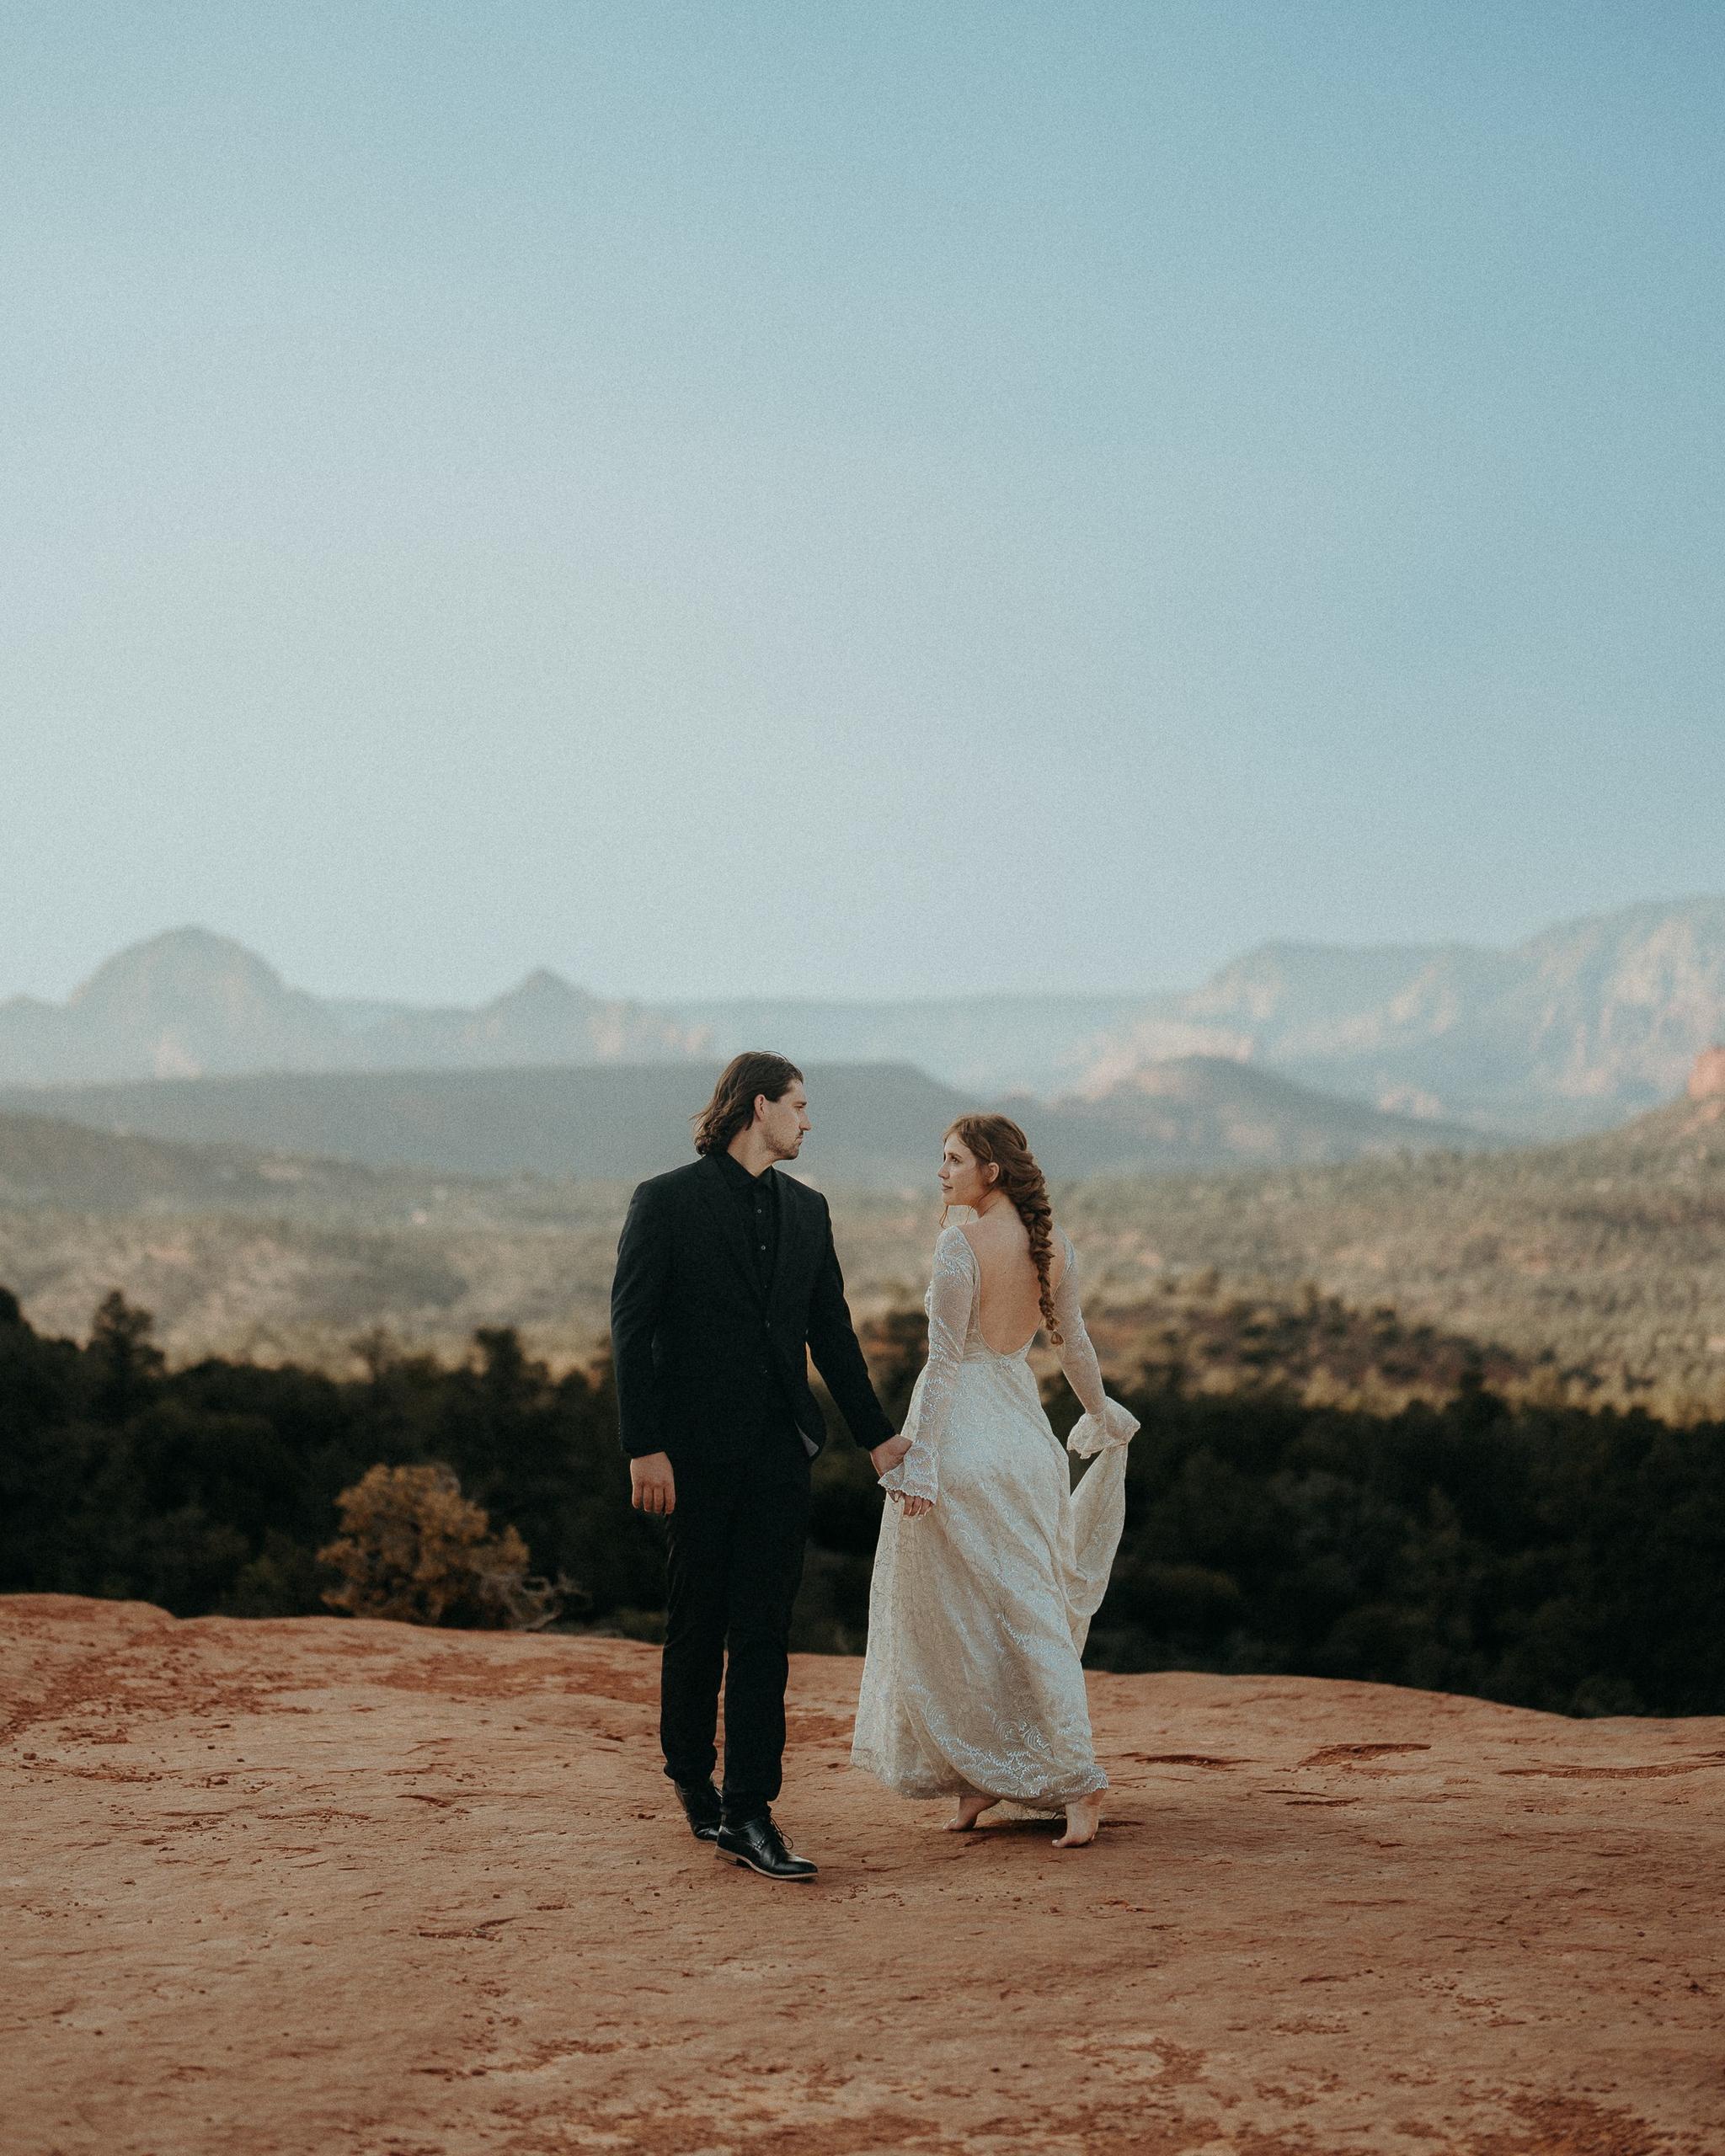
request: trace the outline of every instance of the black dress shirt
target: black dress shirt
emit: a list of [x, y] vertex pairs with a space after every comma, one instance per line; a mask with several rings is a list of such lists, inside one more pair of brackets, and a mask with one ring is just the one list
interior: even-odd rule
[[722, 1187], [737, 1213], [754, 1261], [758, 1282], [764, 1292], [770, 1287], [777, 1260], [779, 1233], [778, 1176], [770, 1166], [757, 1176], [752, 1175], [727, 1150], [713, 1155], [723, 1173]]

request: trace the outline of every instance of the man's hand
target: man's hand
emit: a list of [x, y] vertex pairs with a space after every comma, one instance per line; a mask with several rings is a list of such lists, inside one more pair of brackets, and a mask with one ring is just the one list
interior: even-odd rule
[[900, 1463], [911, 1449], [911, 1440], [901, 1435], [890, 1438], [872, 1449], [869, 1455], [878, 1478]]
[[675, 1510], [675, 1483], [671, 1460], [663, 1451], [631, 1459], [632, 1502], [635, 1508], [655, 1516], [669, 1515]]

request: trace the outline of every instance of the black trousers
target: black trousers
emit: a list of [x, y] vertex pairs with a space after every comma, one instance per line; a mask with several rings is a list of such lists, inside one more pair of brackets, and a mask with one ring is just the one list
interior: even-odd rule
[[810, 1469], [806, 1449], [794, 1426], [774, 1423], [722, 1460], [675, 1460], [676, 1504], [668, 1523], [667, 1620], [662, 1662], [660, 1734], [667, 1774], [680, 1784], [700, 1784], [714, 1771], [718, 1698], [723, 1682], [725, 1732], [723, 1793], [727, 1810], [737, 1817], [760, 1812], [780, 1794], [788, 1639], [793, 1604], [801, 1580], [809, 1513]]

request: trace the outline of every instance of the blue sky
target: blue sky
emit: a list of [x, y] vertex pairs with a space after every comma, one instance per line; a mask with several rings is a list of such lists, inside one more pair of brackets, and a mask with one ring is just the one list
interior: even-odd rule
[[319, 990], [469, 999], [543, 962], [611, 992], [848, 994], [1181, 986], [1260, 938], [1512, 940], [1571, 913], [1725, 884], [1721, 147], [1725, 13], [1714, 5], [88, 5], [9, 8], [0, 87], [6, 464], [0, 535], [17, 569], [0, 620], [0, 989], [59, 995], [119, 943], [190, 920], [238, 935]]

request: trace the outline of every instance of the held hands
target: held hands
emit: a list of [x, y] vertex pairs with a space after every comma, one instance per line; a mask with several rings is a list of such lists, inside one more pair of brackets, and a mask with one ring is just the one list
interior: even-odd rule
[[[879, 1479], [900, 1464], [911, 1449], [911, 1439], [897, 1435], [871, 1450], [870, 1458]], [[929, 1510], [932, 1501], [924, 1497], [906, 1496], [899, 1491], [886, 1492], [894, 1502], [900, 1506], [906, 1518], [915, 1518]]]
[[902, 1460], [911, 1449], [911, 1439], [901, 1435], [890, 1438], [872, 1449], [869, 1455], [878, 1479], [888, 1472]]
[[663, 1451], [631, 1459], [632, 1505], [636, 1508], [653, 1516], [667, 1516], [675, 1510], [675, 1481], [670, 1459]]

